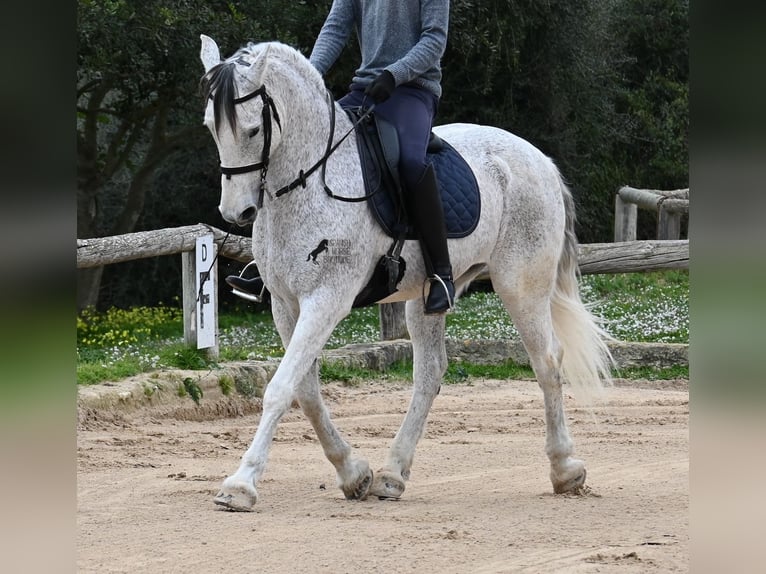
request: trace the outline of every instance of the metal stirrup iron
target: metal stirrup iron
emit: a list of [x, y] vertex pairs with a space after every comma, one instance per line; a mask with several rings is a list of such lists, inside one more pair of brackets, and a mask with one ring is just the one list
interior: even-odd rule
[[[444, 313], [451, 313], [454, 309], [454, 298], [450, 298], [449, 290], [446, 285], [444, 281], [437, 273], [432, 276], [427, 277], [423, 284], [422, 295], [423, 303], [425, 308], [427, 300], [425, 289], [426, 282], [431, 282], [438, 281], [438, 283], [444, 291], [447, 297], [447, 300], [449, 304], [449, 308]], [[433, 290], [433, 283], [431, 287]]]
[[[243, 291], [232, 286], [232, 293], [237, 296], [249, 301], [257, 303], [262, 303], [266, 291], [266, 287], [264, 283], [259, 294], [257, 295]], [[256, 262], [252, 261], [246, 265], [239, 274], [239, 278], [244, 279], [243, 275], [249, 266], [253, 265]]]

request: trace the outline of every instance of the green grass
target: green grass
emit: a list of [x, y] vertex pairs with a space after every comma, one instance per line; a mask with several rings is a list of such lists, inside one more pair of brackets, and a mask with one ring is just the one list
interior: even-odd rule
[[[204, 353], [184, 346], [182, 338], [183, 328], [181, 310], [167, 307], [148, 308], [143, 307], [127, 310], [114, 309], [104, 313], [85, 313], [77, 317], [77, 379], [79, 384], [90, 384], [163, 368], [208, 369], [215, 366]], [[605, 319], [607, 330], [619, 340], [647, 342], [689, 343], [689, 315], [688, 308], [689, 276], [687, 270], [666, 272], [584, 276], [581, 282], [582, 298], [595, 314]], [[282, 357], [284, 349], [269, 312], [255, 313], [221, 314], [219, 318], [220, 362], [249, 359], [260, 360]], [[447, 316], [447, 337], [455, 339], [516, 339], [518, 334], [497, 296], [491, 292], [474, 292], [460, 299], [455, 312]], [[350, 344], [379, 341], [378, 311], [376, 307], [355, 310], [337, 326], [326, 347], [335, 348]], [[522, 370], [511, 375], [511, 365], [487, 366], [453, 363], [444, 378], [448, 382], [456, 382], [472, 377], [515, 378], [529, 376]], [[322, 378], [353, 381], [362, 377], [359, 373], [339, 371], [333, 374], [330, 366], [322, 365]], [[392, 367], [391, 376], [398, 372]], [[370, 373], [364, 376], [381, 376]]]
[[[445, 384], [453, 384], [466, 382], [473, 378], [527, 380], [535, 380], [535, 375], [530, 366], [516, 364], [511, 359], [500, 364], [483, 365], [461, 362], [450, 362], [444, 377]], [[398, 361], [382, 372], [366, 369], [347, 367], [341, 364], [324, 361], [320, 367], [320, 378], [324, 381], [333, 381], [340, 382], [346, 386], [355, 386], [363, 381], [371, 379], [386, 380], [412, 381], [412, 361]], [[667, 380], [678, 379], [688, 379], [688, 366], [676, 366], [668, 368], [639, 367], [620, 369], [613, 373], [615, 377], [630, 379]]]

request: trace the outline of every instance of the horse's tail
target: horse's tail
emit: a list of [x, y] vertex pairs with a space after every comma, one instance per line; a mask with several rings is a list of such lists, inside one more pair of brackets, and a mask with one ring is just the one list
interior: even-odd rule
[[604, 384], [611, 384], [611, 368], [615, 365], [606, 342], [613, 339], [602, 327], [599, 320], [591, 314], [581, 300], [579, 290], [578, 242], [575, 233], [575, 209], [573, 197], [567, 186], [559, 176], [566, 217], [564, 242], [559, 260], [551, 307], [553, 324], [556, 335], [563, 348], [562, 369], [563, 379], [571, 384], [575, 395], [580, 400], [587, 401], [600, 397]]

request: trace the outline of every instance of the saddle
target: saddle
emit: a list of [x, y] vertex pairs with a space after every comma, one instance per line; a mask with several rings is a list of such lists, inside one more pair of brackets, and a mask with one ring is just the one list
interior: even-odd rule
[[[404, 234], [406, 239], [418, 239], [418, 231], [409, 222], [399, 171], [399, 142], [396, 127], [373, 113], [356, 127], [356, 137], [369, 208], [382, 228], [390, 237], [397, 238]], [[436, 175], [443, 206], [448, 238], [461, 238], [470, 235], [477, 226], [480, 214], [480, 195], [475, 176], [465, 160], [449, 143], [432, 132], [427, 151], [427, 161], [433, 165]], [[361, 115], [357, 108], [347, 108], [346, 112], [355, 123]]]
[[[361, 112], [358, 108], [346, 108], [346, 112], [356, 125], [357, 143], [369, 209], [381, 227], [394, 241], [387, 253], [382, 256], [369, 282], [357, 296], [352, 306], [361, 307], [373, 304], [395, 292], [406, 270], [406, 262], [399, 256], [405, 240], [418, 239], [418, 230], [410, 224], [399, 171], [399, 141], [396, 127], [374, 114], [369, 114], [366, 119], [360, 122]], [[427, 151], [427, 159], [434, 167], [444, 210], [448, 238], [462, 238], [470, 234], [477, 226], [480, 214], [480, 198], [478, 186], [473, 172], [459, 153], [447, 142], [432, 132]]]

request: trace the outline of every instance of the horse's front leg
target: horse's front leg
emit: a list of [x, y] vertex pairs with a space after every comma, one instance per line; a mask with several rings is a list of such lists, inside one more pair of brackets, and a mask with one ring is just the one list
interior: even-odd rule
[[[296, 390], [296, 398], [315, 431], [326, 456], [336, 469], [338, 485], [348, 499], [365, 499], [372, 480], [372, 474], [367, 461], [351, 458], [351, 448], [340, 434], [330, 418], [330, 414], [321, 397], [318, 372], [318, 364], [315, 360], [307, 374], [299, 383]], [[282, 338], [285, 349], [289, 345], [296, 322], [296, 313], [276, 298], [272, 303], [272, 312], [276, 326]]]
[[292, 319], [280, 302], [276, 305], [280, 310], [275, 314], [283, 341], [289, 340], [284, 357], [264, 393], [262, 415], [252, 443], [243, 456], [236, 472], [224, 480], [214, 502], [231, 510], [250, 511], [258, 498], [256, 487], [265, 469], [269, 451], [280, 419], [289, 409], [298, 389], [302, 386], [302, 381], [317, 378], [310, 371], [315, 368], [315, 361], [336, 325], [347, 312], [341, 305], [322, 305], [321, 301], [309, 300], [301, 306], [300, 313], [290, 337]]
[[427, 417], [434, 400], [438, 394], [447, 365], [447, 359], [444, 340], [445, 330], [445, 315], [424, 316], [422, 300], [408, 301], [406, 308], [407, 325], [411, 336], [413, 351], [413, 392], [407, 413], [391, 445], [385, 465], [375, 474], [370, 494], [382, 498], [399, 498], [405, 490], [405, 481], [409, 479], [411, 469], [417, 444], [425, 432]]
[[346, 498], [362, 500], [366, 498], [373, 478], [373, 474], [366, 460], [351, 457], [352, 450], [348, 443], [342, 437], [330, 418], [330, 414], [322, 399], [320, 392], [317, 361], [316, 361], [297, 388], [297, 398], [304, 413], [310, 421], [322, 446], [327, 459], [332, 463], [336, 470], [338, 487], [342, 490]]

